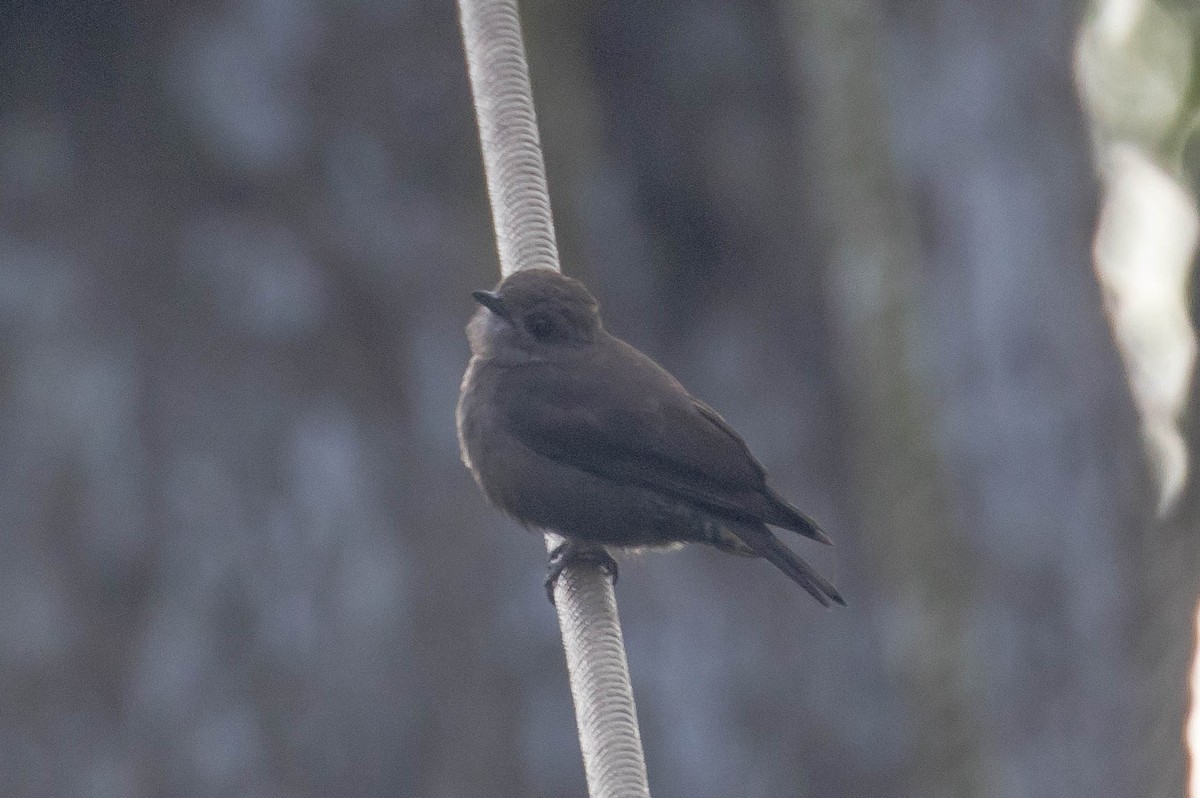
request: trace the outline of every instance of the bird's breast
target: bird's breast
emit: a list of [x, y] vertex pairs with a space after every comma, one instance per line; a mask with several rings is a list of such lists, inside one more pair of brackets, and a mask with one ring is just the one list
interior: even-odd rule
[[459, 400], [456, 409], [456, 427], [461, 459], [478, 481], [475, 452], [485, 441], [489, 431], [485, 412], [490, 398], [488, 394], [495, 380], [481, 379], [481, 371], [486, 369], [486, 361], [478, 356], [473, 356], [469, 363], [461, 384]]
[[506, 367], [490, 358], [472, 357], [463, 379], [456, 415], [456, 421], [461, 458], [489, 500], [512, 513], [516, 497], [523, 488], [521, 477], [527, 466], [529, 455], [524, 446], [505, 429], [503, 417], [504, 402], [513, 398], [504, 396]]

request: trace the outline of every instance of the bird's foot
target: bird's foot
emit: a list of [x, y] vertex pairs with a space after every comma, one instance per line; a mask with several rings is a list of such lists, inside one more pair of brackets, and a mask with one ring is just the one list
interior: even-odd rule
[[560, 544], [550, 551], [548, 572], [545, 582], [545, 588], [551, 604], [556, 604], [554, 593], [556, 583], [564, 570], [569, 567], [578, 565], [599, 567], [609, 575], [615, 585], [618, 579], [618, 566], [616, 562], [604, 547], [595, 544], [583, 543], [567, 540]]

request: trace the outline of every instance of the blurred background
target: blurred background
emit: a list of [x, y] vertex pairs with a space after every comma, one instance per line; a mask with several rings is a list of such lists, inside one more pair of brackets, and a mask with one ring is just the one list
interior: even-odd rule
[[[609, 327], [656, 357], [741, 431], [783, 492], [820, 520], [839, 544], [833, 552], [795, 542], [849, 597], [849, 609], [825, 613], [770, 566], [701, 549], [624, 560], [618, 591], [652, 785], [657, 796], [1185, 796], [1188, 788], [1187, 724], [1200, 572], [1200, 493], [1187, 456], [1200, 431], [1194, 363], [1196, 192], [1200, 184], [1200, 8], [1191, 0], [1044, 0], [528, 2], [522, 8], [565, 270], [600, 296]], [[494, 284], [498, 271], [455, 9], [451, 2], [228, 0], [174, 4], [20, 0], [0, 4], [0, 794], [7, 796], [569, 796], [585, 791], [557, 623], [542, 590], [543, 544], [487, 507], [459, 462], [452, 423], [473, 290]]]

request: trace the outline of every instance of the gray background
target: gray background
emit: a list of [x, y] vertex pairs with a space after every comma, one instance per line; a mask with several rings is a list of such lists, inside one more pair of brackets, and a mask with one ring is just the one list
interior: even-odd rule
[[[741, 431], [783, 492], [823, 522], [837, 550], [798, 545], [843, 589], [851, 607], [828, 614], [767, 565], [702, 550], [625, 559], [618, 591], [653, 789], [657, 796], [940, 796], [1181, 795], [1186, 766], [1181, 737], [1196, 591], [1196, 477], [1188, 476], [1180, 505], [1158, 518], [1135, 410], [1090, 261], [1100, 191], [1071, 65], [1084, 7], [1061, 1], [545, 3], [522, 6], [565, 269], [600, 296], [609, 327], [656, 357]], [[336, 0], [104, 4], [26, 1], [0, 5], [0, 791], [10, 796], [582, 796], [583, 779], [557, 625], [542, 591], [543, 544], [487, 508], [458, 460], [452, 422], [473, 289], [491, 286], [498, 273], [453, 3]], [[1187, 4], [1156, 4], [1187, 22]]]

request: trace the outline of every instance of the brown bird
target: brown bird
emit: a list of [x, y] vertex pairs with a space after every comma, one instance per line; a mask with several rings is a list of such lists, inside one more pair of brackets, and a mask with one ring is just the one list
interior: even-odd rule
[[824, 543], [830, 542], [818, 525], [768, 486], [764, 471], [737, 433], [712, 408], [690, 395], [678, 381], [646, 355], [603, 329], [597, 301], [581, 283], [546, 268], [516, 271], [490, 292], [472, 293], [481, 306], [466, 328], [473, 354], [462, 383], [456, 418], [462, 459], [489, 500], [524, 525], [559, 532], [568, 543], [553, 555], [548, 589], [571, 555], [596, 556], [599, 546], [662, 547], [691, 541], [708, 544], [728, 553], [765, 558], [824, 605], [846, 603], [835, 588], [767, 529], [772, 524]]

